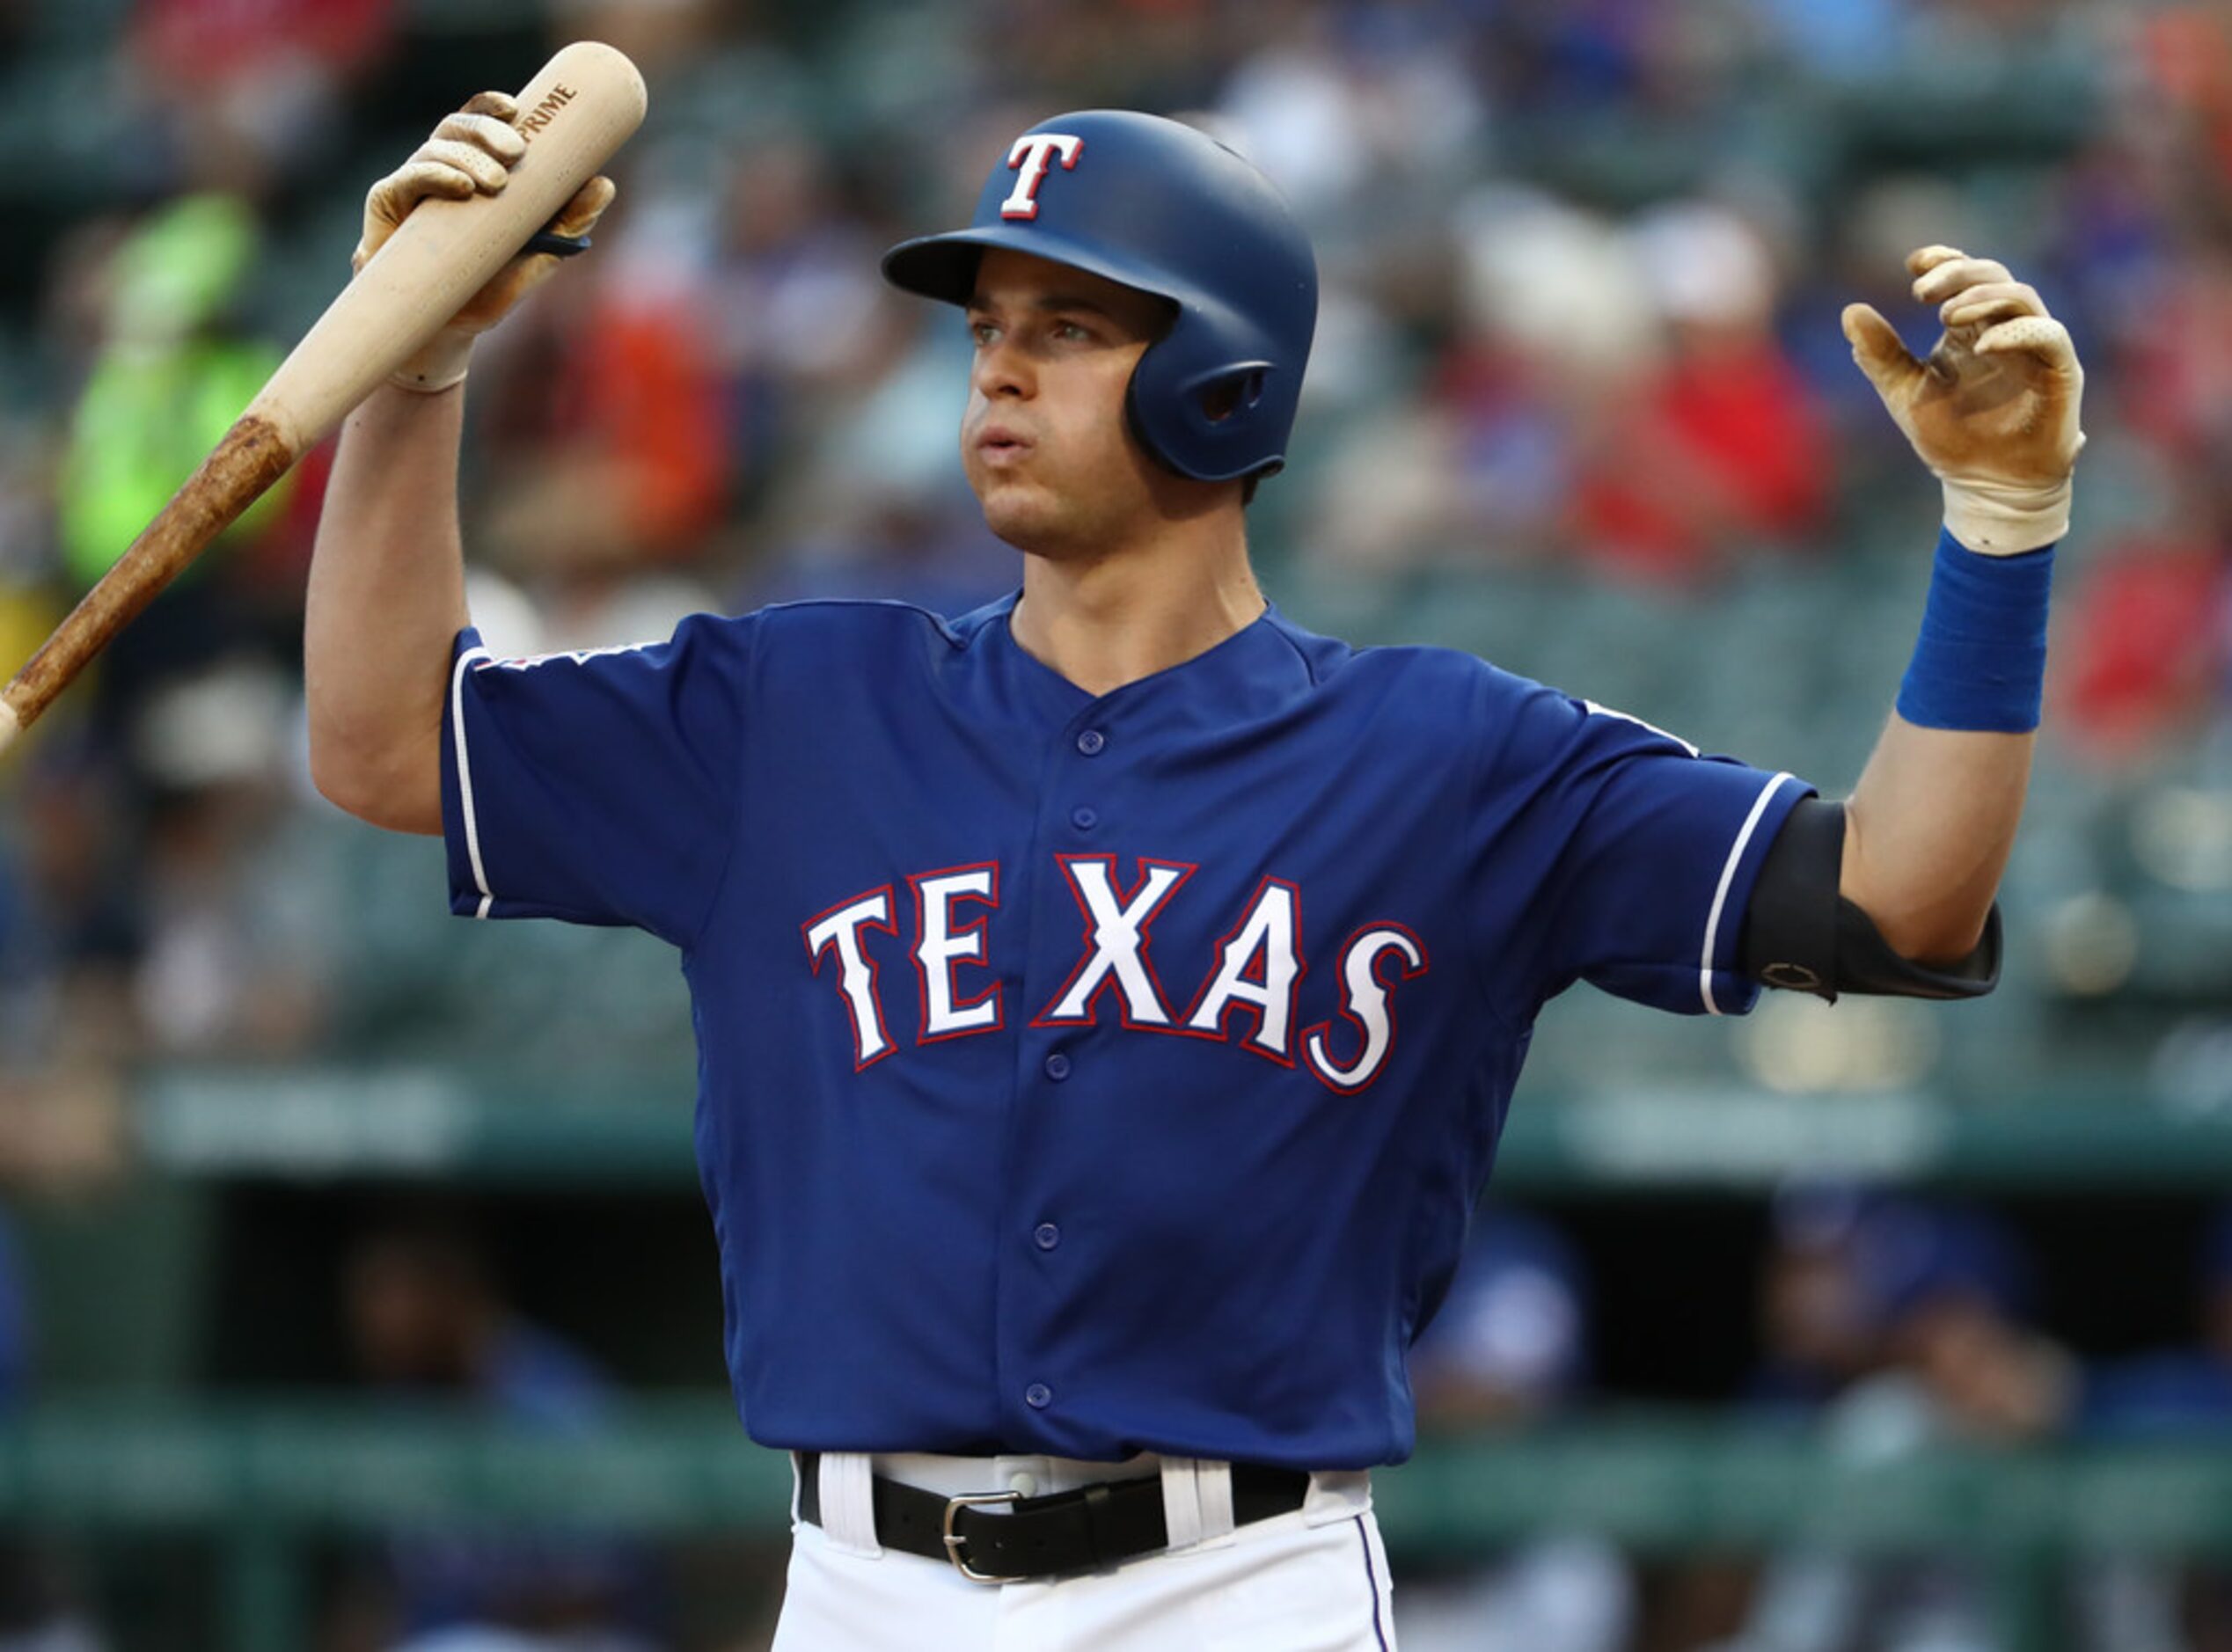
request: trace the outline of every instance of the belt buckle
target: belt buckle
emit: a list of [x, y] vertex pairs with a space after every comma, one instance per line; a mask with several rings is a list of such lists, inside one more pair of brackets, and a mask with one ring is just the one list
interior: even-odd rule
[[1009, 1491], [960, 1495], [948, 1498], [942, 1518], [942, 1539], [948, 1559], [962, 1576], [977, 1583], [999, 1584], [1010, 1580], [1000, 1576], [972, 1569], [962, 1553], [967, 1539], [955, 1531], [955, 1519], [963, 1508], [1018, 1503], [1023, 1498], [1021, 1491]]

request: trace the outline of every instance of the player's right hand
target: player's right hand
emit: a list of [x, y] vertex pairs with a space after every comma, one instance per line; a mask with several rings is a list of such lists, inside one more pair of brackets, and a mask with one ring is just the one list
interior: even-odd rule
[[[508, 184], [510, 171], [526, 153], [526, 142], [514, 126], [518, 112], [516, 100], [501, 91], [483, 91], [444, 120], [404, 164], [376, 183], [367, 195], [362, 236], [352, 259], [352, 268], [360, 272], [419, 202], [429, 197], [455, 200], [499, 194]], [[560, 259], [549, 252], [529, 252], [514, 258], [471, 298], [424, 349], [394, 376], [395, 383], [428, 392], [450, 387], [464, 378], [473, 338], [495, 325], [554, 270]], [[618, 194], [611, 179], [599, 175], [584, 185], [548, 227], [553, 233], [570, 238], [586, 237]]]
[[2075, 460], [2084, 439], [2079, 421], [2084, 374], [2066, 326], [2049, 313], [2035, 288], [2016, 280], [2005, 265], [1942, 245], [1914, 251], [1906, 260], [1916, 300], [1936, 305], [1943, 333], [1928, 359], [1915, 358], [1884, 316], [1864, 303], [1847, 306], [1842, 323], [1855, 359], [1910, 443], [1943, 485], [1946, 527], [1968, 549], [1993, 555], [2014, 554], [2052, 544], [2067, 532]]

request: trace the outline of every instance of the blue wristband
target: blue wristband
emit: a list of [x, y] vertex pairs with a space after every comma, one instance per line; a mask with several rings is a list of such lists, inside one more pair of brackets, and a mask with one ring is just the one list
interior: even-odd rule
[[2038, 727], [2045, 662], [2048, 607], [2054, 547], [1997, 558], [1972, 552], [1944, 530], [1937, 545], [1933, 575], [1917, 645], [1897, 700], [1898, 713], [1911, 724], [1948, 729], [2025, 734]]

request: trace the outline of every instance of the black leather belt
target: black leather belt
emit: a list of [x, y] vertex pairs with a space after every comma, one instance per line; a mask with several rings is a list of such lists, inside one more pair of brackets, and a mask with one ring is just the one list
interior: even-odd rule
[[[872, 1480], [872, 1509], [877, 1543], [884, 1547], [949, 1562], [972, 1582], [996, 1583], [1087, 1571], [1160, 1551], [1169, 1546], [1160, 1475], [1095, 1484], [1061, 1494], [1028, 1497], [1012, 1490], [948, 1497], [876, 1475]], [[1234, 1523], [1240, 1526], [1301, 1508], [1311, 1478], [1302, 1471], [1236, 1463], [1231, 1469]], [[819, 1525], [818, 1451], [797, 1452], [801, 1517]]]

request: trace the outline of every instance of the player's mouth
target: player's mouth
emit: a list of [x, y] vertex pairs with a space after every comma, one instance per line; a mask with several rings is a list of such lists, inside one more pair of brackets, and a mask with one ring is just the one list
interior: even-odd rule
[[1033, 450], [1035, 442], [1007, 427], [992, 424], [981, 430], [974, 444], [980, 462], [996, 468], [1020, 463]]

